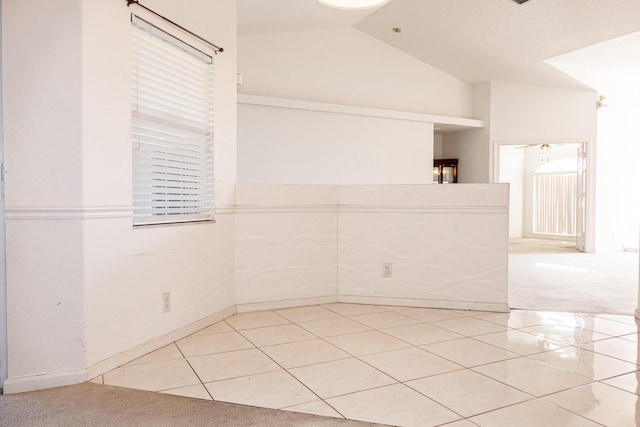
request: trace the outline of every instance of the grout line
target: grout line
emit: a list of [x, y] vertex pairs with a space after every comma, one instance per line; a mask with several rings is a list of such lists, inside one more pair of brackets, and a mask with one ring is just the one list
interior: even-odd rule
[[[280, 369], [276, 371], [270, 371], [224, 379], [224, 380], [284, 371], [313, 394], [318, 400], [328, 406], [344, 419], [349, 419], [326, 400], [352, 395], [367, 391], [379, 389], [395, 385], [402, 385], [446, 409], [471, 422], [469, 419], [478, 416], [533, 401], [540, 401], [551, 404], [560, 409], [581, 417], [586, 420], [595, 421], [571, 410], [558, 405], [549, 400], [549, 396], [599, 383], [633, 395], [635, 394], [616, 386], [607, 384], [602, 381], [623, 376], [637, 371], [616, 375], [612, 377], [596, 380], [589, 378], [555, 365], [531, 358], [533, 356], [569, 348], [583, 349], [602, 356], [602, 353], [584, 347], [592, 342], [581, 344], [566, 344], [560, 341], [549, 340], [555, 345], [560, 345], [559, 349], [549, 349], [523, 355], [491, 343], [484, 342], [476, 338], [488, 335], [513, 331], [519, 331], [535, 337], [534, 333], [524, 330], [536, 326], [545, 326], [545, 324], [530, 326], [523, 326], [519, 328], [511, 328], [502, 324], [485, 320], [474, 316], [461, 317], [457, 319], [471, 319], [485, 323], [488, 322], [503, 327], [507, 327], [506, 331], [493, 332], [470, 336], [461, 335], [460, 337], [421, 345], [417, 345], [389, 334], [384, 330], [421, 325], [427, 325], [460, 335], [459, 333], [439, 326], [438, 322], [455, 319], [445, 319], [426, 321], [388, 309], [380, 312], [353, 314], [344, 314], [318, 304], [306, 307], [321, 308], [338, 316], [327, 319], [306, 320], [298, 322], [288, 319], [274, 310], [264, 310], [264, 312], [272, 312], [284, 319], [287, 323], [243, 329], [237, 329], [225, 320], [221, 320], [233, 330], [225, 333], [234, 332], [245, 339], [252, 347], [193, 356], [190, 358], [204, 357], [212, 355], [245, 351], [256, 349], [274, 363]], [[412, 381], [464, 371], [469, 371], [487, 378], [510, 388], [521, 392], [530, 397], [522, 402], [518, 402], [468, 416], [464, 416], [452, 409], [407, 384]], [[325, 398], [321, 397], [290, 371], [294, 369], [340, 361], [355, 360], [372, 368], [394, 381], [392, 384], [387, 384]], [[591, 381], [585, 384], [576, 385], [568, 388], [537, 396], [474, 369], [484, 366], [506, 362], [518, 359], [531, 360]], [[384, 353], [406, 350], [415, 348], [440, 358], [460, 367], [451, 371], [442, 372], [418, 378], [413, 378], [406, 381], [402, 381], [374, 366], [362, 359], [364, 357]], [[320, 340], [349, 356], [345, 358], [314, 363], [307, 365], [294, 367], [287, 369], [266, 353], [263, 348], [309, 341], [316, 339]], [[513, 354], [513, 356], [498, 360], [467, 367], [427, 349], [429, 346], [460, 340], [469, 340]], [[408, 345], [407, 347], [384, 350], [364, 355], [357, 356], [341, 348], [329, 341], [330, 338], [374, 332], [375, 331]], [[292, 326], [297, 327], [313, 336], [314, 338], [299, 339], [277, 344], [259, 346], [253, 341], [244, 335], [242, 331], [266, 329], [281, 326]], [[355, 332], [349, 332], [342, 334], [322, 337], [306, 328], [300, 324], [333, 319], [347, 319], [369, 328], [369, 331]], [[359, 321], [357, 317], [372, 314], [383, 314], [386, 313], [395, 313], [416, 321], [417, 323], [395, 326], [388, 328], [375, 328]], [[181, 348], [177, 344], [177, 340], [172, 343], [194, 373], [212, 401], [217, 402], [198, 374], [193, 367]], [[219, 332], [210, 334], [203, 334], [200, 336], [215, 337], [226, 332]], [[623, 334], [625, 335], [605, 338], [611, 340], [620, 340], [622, 336], [633, 335], [635, 334]], [[291, 407], [317, 401], [313, 401], [300, 403], [281, 408], [281, 410]], [[632, 364], [633, 363], [615, 356], [603, 355]], [[531, 310], [525, 310], [525, 314]], [[572, 326], [574, 330], [578, 328]], [[614, 320], [606, 319], [613, 322]]]

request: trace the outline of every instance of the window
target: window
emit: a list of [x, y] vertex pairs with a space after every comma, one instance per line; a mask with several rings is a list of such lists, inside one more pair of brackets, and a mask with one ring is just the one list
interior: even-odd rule
[[571, 237], [576, 236], [577, 213], [577, 162], [575, 158], [570, 158], [553, 161], [535, 170], [533, 178], [534, 208], [533, 233], [538, 234]]
[[213, 58], [137, 15], [132, 15], [132, 134], [133, 168], [133, 225], [142, 225], [212, 220], [214, 216], [213, 130]]

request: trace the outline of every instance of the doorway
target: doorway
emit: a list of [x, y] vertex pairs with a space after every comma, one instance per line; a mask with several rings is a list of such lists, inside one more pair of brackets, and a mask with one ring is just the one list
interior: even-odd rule
[[619, 314], [631, 315], [636, 307], [638, 290], [637, 282], [638, 260], [637, 253], [623, 252], [585, 253], [585, 239], [591, 230], [586, 227], [587, 185], [587, 144], [582, 142], [506, 142], [495, 145], [494, 182], [510, 182], [510, 195], [509, 303], [512, 308], [558, 311]]
[[509, 239], [531, 238], [563, 241], [569, 243], [580, 251], [585, 252], [586, 228], [586, 144], [581, 142], [516, 142], [496, 144], [495, 151], [496, 155], [495, 162], [494, 182], [510, 183], [509, 228]]

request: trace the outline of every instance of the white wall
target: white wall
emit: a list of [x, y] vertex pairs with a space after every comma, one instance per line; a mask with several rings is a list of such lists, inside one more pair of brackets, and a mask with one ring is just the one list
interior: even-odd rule
[[443, 139], [443, 135], [439, 133], [435, 133], [437, 134], [434, 134], [434, 156], [433, 154], [434, 159], [442, 159], [443, 157], [443, 145], [442, 147]]
[[[238, 275], [237, 284], [239, 311], [335, 301], [449, 308], [507, 311], [507, 293], [508, 221], [506, 185], [402, 185], [328, 186], [237, 184]], [[392, 278], [382, 277], [383, 263], [393, 263]]]
[[[475, 185], [456, 184], [450, 185], [374, 186], [345, 186], [339, 188], [339, 300], [347, 302], [389, 303], [432, 307], [504, 311], [508, 309], [507, 291], [508, 237], [508, 187], [503, 184]], [[393, 263], [393, 276], [389, 278], [382, 277], [383, 263]]]
[[[14, 392], [77, 382], [112, 366], [124, 352], [129, 358], [138, 357], [146, 344], [188, 326], [235, 305], [235, 220], [227, 207], [233, 205], [236, 161], [236, 16], [234, 0], [191, 0], [188, 8], [168, 0], [148, 0], [145, 4], [226, 48], [224, 53], [216, 56], [215, 145], [216, 189], [219, 212], [216, 223], [133, 229], [131, 214], [130, 73], [130, 10], [124, 2], [98, 2], [91, 0], [54, 2], [33, 1], [3, 3], [3, 39], [17, 42], [4, 44], [5, 130], [7, 208], [9, 363], [9, 376], [4, 391]], [[162, 314], [162, 292], [171, 292], [172, 312]]]
[[595, 250], [595, 235], [596, 217], [595, 212], [596, 154], [597, 124], [596, 109], [597, 93], [593, 91], [571, 90], [491, 82], [491, 157], [493, 158], [494, 142], [550, 142], [573, 141], [587, 142], [588, 157], [587, 176], [587, 191], [592, 193], [587, 199], [587, 224], [586, 249], [589, 253]]
[[239, 41], [238, 71], [245, 77], [240, 93], [339, 104], [471, 118], [472, 110], [472, 93], [471, 86], [351, 27], [321, 30], [241, 37]]
[[238, 182], [248, 183], [295, 184], [378, 184], [429, 183], [432, 179], [433, 149], [433, 123], [337, 113], [245, 104], [239, 103], [238, 108]]
[[239, 312], [263, 307], [263, 303], [285, 302], [289, 305], [335, 301], [337, 293], [338, 257], [337, 251], [338, 227], [337, 213], [338, 191], [336, 186], [238, 184], [236, 191], [237, 213], [237, 268], [236, 289]]
[[515, 146], [500, 146], [499, 182], [504, 183], [509, 183], [509, 238], [523, 238], [524, 195], [524, 186], [525, 177], [524, 166], [526, 149]]
[[[7, 377], [7, 371], [8, 367], [7, 360], [7, 330], [6, 323], [7, 319], [6, 292], [6, 262], [5, 217], [4, 176], [0, 176], [0, 389], [2, 389], [4, 381]], [[3, 128], [2, 75], [2, 0], [0, 0], [0, 165], [4, 165], [4, 132]]]
[[491, 162], [489, 145], [491, 129], [491, 83], [485, 83], [473, 85], [473, 117], [484, 121], [485, 128], [458, 132], [444, 135], [443, 140], [443, 158], [458, 158], [458, 183], [490, 183], [490, 162]]
[[598, 136], [597, 159], [598, 175], [597, 179], [598, 189], [598, 206], [597, 210], [598, 228], [597, 241], [600, 250], [614, 250], [638, 248], [638, 238], [640, 223], [640, 169], [637, 164], [640, 160], [640, 124], [638, 120], [640, 116], [640, 94], [607, 92], [608, 107], [598, 110]]
[[[11, 378], [63, 371], [75, 373], [85, 367], [84, 342], [84, 311], [82, 222], [76, 219], [61, 221], [52, 218], [57, 211], [82, 204], [81, 160], [82, 142], [81, 83], [81, 0], [61, 2], [3, 2], [3, 67], [6, 192], [7, 284], [9, 367], [5, 391], [9, 391]], [[21, 208], [37, 218], [15, 219], [16, 210]], [[46, 206], [48, 215], [43, 214]]]

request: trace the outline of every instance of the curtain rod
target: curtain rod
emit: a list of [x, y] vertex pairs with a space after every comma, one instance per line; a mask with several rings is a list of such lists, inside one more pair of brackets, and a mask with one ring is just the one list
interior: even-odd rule
[[126, 0], [128, 7], [134, 4], [144, 9], [163, 20], [185, 32], [203, 42], [212, 47], [216, 53], [220, 52], [224, 52], [224, 49], [196, 34], [173, 21], [163, 16], [141, 4], [140, 4], [138, 0]]

